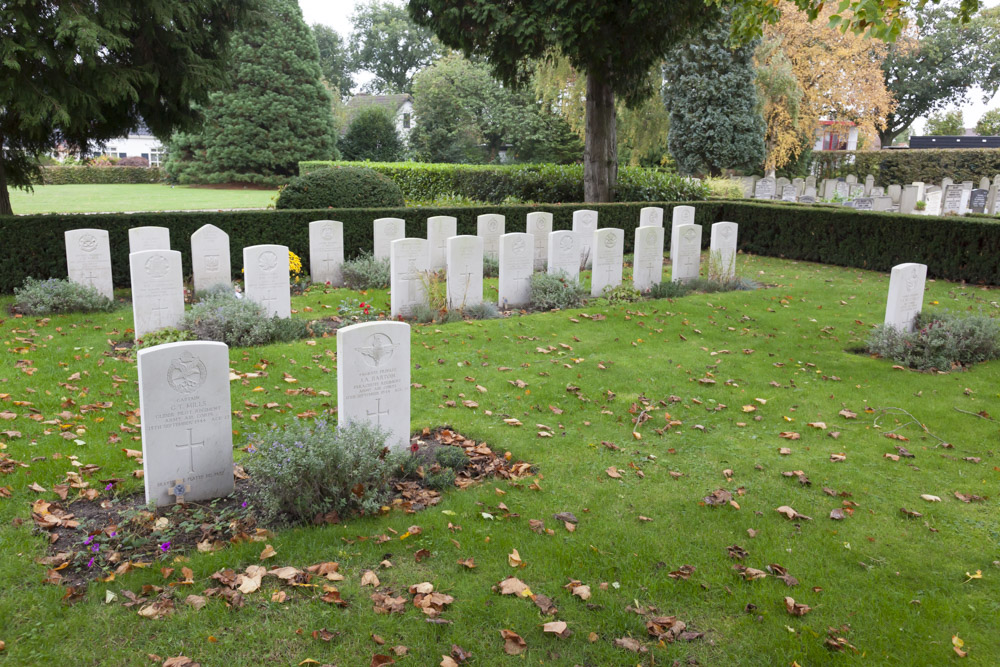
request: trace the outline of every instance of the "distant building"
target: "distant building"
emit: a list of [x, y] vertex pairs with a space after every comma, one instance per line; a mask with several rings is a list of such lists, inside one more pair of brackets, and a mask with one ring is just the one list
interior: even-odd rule
[[413, 98], [408, 94], [384, 95], [374, 95], [360, 94], [350, 98], [345, 107], [346, 116], [344, 124], [340, 131], [341, 135], [345, 134], [352, 121], [362, 109], [373, 106], [379, 106], [387, 110], [395, 120], [396, 128], [401, 138], [407, 140], [414, 125]]
[[857, 150], [858, 130], [854, 123], [849, 121], [821, 120], [816, 132], [816, 140], [813, 151], [852, 151]]
[[914, 149], [975, 149], [1000, 148], [1000, 137], [994, 136], [985, 137], [972, 134], [967, 134], [962, 136], [911, 136], [909, 140], [909, 148]]
[[[85, 157], [107, 156], [112, 158], [141, 157], [148, 160], [150, 166], [162, 166], [166, 160], [167, 152], [161, 141], [154, 136], [145, 124], [141, 124], [138, 128], [126, 136], [112, 139], [94, 146], [87, 151]], [[71, 155], [76, 155], [81, 152], [61, 142], [50, 156], [60, 161]]]

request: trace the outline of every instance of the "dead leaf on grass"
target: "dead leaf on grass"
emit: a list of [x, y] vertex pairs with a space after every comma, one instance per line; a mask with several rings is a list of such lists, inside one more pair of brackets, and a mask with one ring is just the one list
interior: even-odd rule
[[510, 630], [504, 629], [500, 631], [501, 635], [504, 640], [504, 652], [510, 655], [518, 655], [522, 653], [526, 650], [526, 642], [516, 633]]
[[800, 617], [803, 616], [811, 611], [811, 607], [804, 604], [797, 603], [793, 598], [785, 596], [784, 600], [785, 606], [788, 613], [794, 616]]

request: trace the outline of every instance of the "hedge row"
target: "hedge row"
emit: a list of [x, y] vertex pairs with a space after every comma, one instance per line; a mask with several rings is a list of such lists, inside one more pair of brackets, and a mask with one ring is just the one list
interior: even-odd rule
[[[507, 231], [524, 231], [528, 212], [547, 211], [552, 213], [554, 229], [572, 229], [572, 212], [586, 207], [598, 211], [601, 226], [625, 229], [626, 252], [630, 252], [641, 208], [648, 203], [617, 204], [529, 205], [476, 207], [313, 210], [262, 210], [117, 214], [57, 214], [9, 217], [0, 217], [0, 245], [5, 251], [0, 257], [0, 293], [9, 293], [28, 276], [39, 278], [66, 277], [64, 231], [80, 228], [97, 228], [109, 231], [114, 284], [122, 288], [129, 285], [128, 254], [128, 228], [142, 226], [164, 226], [171, 229], [171, 247], [182, 252], [185, 275], [190, 273], [190, 236], [204, 224], [213, 224], [230, 235], [231, 265], [237, 278], [243, 265], [242, 247], [270, 243], [286, 245], [308, 264], [308, 222], [321, 219], [335, 219], [344, 223], [344, 247], [348, 258], [373, 249], [373, 220], [382, 217], [398, 217], [407, 220], [407, 235], [426, 238], [426, 219], [431, 216], [448, 215], [458, 218], [458, 234], [476, 235], [476, 216], [487, 213], [505, 214]], [[698, 203], [697, 221], [704, 224], [714, 223], [717, 204]], [[670, 220], [672, 204], [659, 204], [668, 208], [665, 219]]]
[[[362, 166], [370, 168], [390, 178], [399, 186], [408, 201], [425, 201], [448, 195], [460, 195], [475, 200], [498, 204], [510, 201], [551, 203], [584, 201], [584, 171], [582, 165], [530, 164], [520, 165], [477, 165], [404, 162], [386, 163], [327, 161], [299, 162], [299, 176], [324, 168], [343, 166]], [[709, 191], [703, 184], [663, 171], [638, 167], [619, 167], [617, 199], [622, 202], [693, 201], [706, 199]]]
[[[625, 251], [630, 253], [642, 203], [613, 204], [374, 209], [246, 211], [24, 216], [0, 218], [0, 246], [6, 250], [0, 258], [0, 292], [9, 293], [27, 277], [66, 277], [63, 232], [74, 228], [91, 227], [109, 230], [115, 285], [128, 286], [128, 228], [154, 224], [171, 228], [172, 248], [182, 251], [186, 273], [190, 267], [190, 235], [204, 224], [212, 223], [230, 234], [233, 274], [239, 276], [244, 246], [266, 243], [284, 244], [308, 262], [308, 222], [318, 219], [336, 219], [344, 222], [344, 244], [348, 257], [373, 248], [373, 219], [381, 217], [400, 217], [408, 221], [408, 236], [425, 237], [425, 218], [438, 215], [456, 216], [459, 234], [476, 234], [476, 216], [485, 213], [505, 214], [507, 232], [523, 230], [527, 212], [552, 211], [555, 230], [572, 228], [572, 212], [584, 207], [599, 211], [600, 226], [625, 229]], [[1000, 223], [980, 217], [947, 219], [925, 216], [855, 211], [847, 208], [729, 201], [696, 202], [696, 222], [706, 226], [703, 241], [709, 243], [708, 224], [723, 220], [740, 223], [738, 247], [744, 252], [881, 271], [903, 262], [927, 263], [929, 275], [945, 279], [1000, 285]], [[673, 203], [658, 203], [665, 208], [665, 221], [671, 220]]]
[[977, 184], [982, 177], [992, 178], [1000, 172], [1000, 149], [896, 149], [877, 151], [817, 151], [812, 154], [814, 173], [822, 177], [833, 178], [855, 174], [861, 182], [869, 174], [874, 175], [877, 183], [886, 186], [892, 184], [906, 184], [914, 182], [939, 183], [946, 177], [952, 178], [955, 182], [972, 181]]
[[167, 177], [165, 171], [158, 167], [78, 166], [51, 166], [41, 168], [41, 180], [43, 185], [92, 184], [135, 184], [158, 183], [165, 181]]

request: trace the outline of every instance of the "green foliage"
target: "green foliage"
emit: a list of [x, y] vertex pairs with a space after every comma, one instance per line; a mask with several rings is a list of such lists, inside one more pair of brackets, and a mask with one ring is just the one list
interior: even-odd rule
[[340, 428], [324, 419], [309, 421], [298, 419], [281, 428], [275, 428], [248, 436], [252, 454], [241, 460], [252, 481], [256, 503], [266, 517], [297, 523], [309, 522], [318, 514], [336, 512], [343, 517], [353, 514], [374, 514], [389, 499], [390, 479], [395, 467], [393, 456], [389, 455], [385, 445], [388, 434], [374, 426], [364, 423], [352, 423]]
[[977, 123], [975, 129], [976, 133], [981, 136], [1000, 136], [1000, 109], [993, 109], [984, 113]]
[[349, 49], [340, 34], [335, 30], [325, 25], [316, 23], [311, 26], [318, 48], [320, 70], [323, 78], [340, 97], [348, 97], [354, 84]]
[[884, 185], [917, 182], [938, 183], [945, 177], [953, 178], [957, 182], [971, 180], [977, 183], [982, 176], [991, 178], [1000, 172], [1000, 149], [910, 149], [887, 151], [824, 151], [813, 153], [813, 167], [825, 177], [838, 177], [853, 174], [862, 182], [869, 173], [875, 176], [876, 182]]
[[350, 37], [352, 62], [354, 69], [368, 71], [375, 75], [374, 79], [365, 85], [365, 91], [376, 94], [393, 94], [410, 92], [414, 75], [429, 65], [441, 52], [441, 48], [430, 29], [414, 24], [404, 7], [387, 0], [370, 0], [366, 3], [358, 5], [352, 17], [353, 31]]
[[694, 290], [689, 282], [675, 282], [670, 280], [666, 280], [653, 285], [649, 293], [649, 297], [653, 299], [668, 299], [679, 298], [689, 294]]
[[582, 306], [585, 293], [578, 283], [569, 279], [564, 274], [552, 275], [545, 273], [533, 273], [531, 277], [531, 306], [537, 310], [570, 309]]
[[65, 279], [52, 278], [45, 280], [30, 278], [25, 279], [22, 287], [14, 289], [15, 297], [14, 305], [18, 312], [27, 315], [49, 315], [58, 313], [81, 312], [109, 312], [115, 308], [115, 303], [90, 285], [85, 285]]
[[231, 347], [248, 347], [295, 340], [304, 337], [308, 331], [305, 320], [287, 318], [268, 317], [264, 307], [246, 298], [239, 299], [228, 289], [212, 290], [185, 313], [181, 328], [191, 331], [197, 339], [222, 342]]
[[452, 446], [441, 446], [435, 450], [435, 460], [442, 466], [450, 469], [454, 472], [458, 472], [466, 468], [469, 460], [468, 456], [462, 447]]
[[709, 199], [740, 199], [744, 196], [742, 184], [737, 180], [729, 178], [705, 178], [702, 183], [709, 189]]
[[197, 336], [191, 331], [184, 329], [177, 329], [168, 327], [146, 333], [136, 344], [132, 351], [134, 352], [138, 350], [170, 343], [197, 340]]
[[986, 99], [992, 97], [1000, 87], [1000, 15], [995, 8], [984, 11], [967, 22], [958, 21], [954, 18], [966, 8], [928, 3], [914, 12], [920, 24], [916, 38], [905, 38], [889, 44], [888, 54], [882, 64], [883, 75], [887, 87], [897, 102], [896, 108], [887, 115], [885, 129], [880, 132], [881, 146], [888, 146], [919, 117], [927, 117], [949, 105], [961, 105], [968, 100], [970, 89], [977, 85], [983, 89]]
[[292, 180], [281, 192], [275, 205], [276, 209], [309, 209], [332, 208], [385, 207], [400, 206], [404, 203], [401, 189], [388, 178], [372, 169], [361, 167], [337, 167], [317, 170]]
[[11, 213], [6, 186], [28, 189], [37, 176], [37, 157], [53, 150], [58, 143], [83, 147], [117, 137], [145, 122], [156, 136], [167, 136], [173, 128], [192, 125], [197, 117], [192, 105], [207, 99], [208, 93], [223, 83], [229, 67], [228, 48], [232, 32], [256, 6], [258, 0], [196, 0], [180, 3], [169, 0], [149, 0], [137, 13], [135, 3], [123, 0], [95, 0], [68, 8], [41, 2], [0, 3], [0, 25], [4, 34], [0, 48], [0, 182], [0, 215]]
[[642, 299], [642, 294], [630, 284], [625, 281], [616, 286], [607, 285], [602, 292], [602, 298], [612, 305], [631, 303]]
[[234, 40], [233, 85], [212, 94], [204, 110], [205, 121], [201, 131], [173, 136], [166, 169], [180, 183], [208, 183], [241, 182], [276, 184], [296, 175], [298, 161], [314, 159], [330, 159], [338, 156], [331, 95], [322, 84], [318, 50], [314, 35], [304, 22], [297, 0], [260, 0], [267, 15], [266, 21], [239, 32]]
[[[470, 201], [501, 203], [511, 200], [552, 203], [583, 201], [584, 168], [580, 165], [528, 164], [524, 165], [493, 165], [427, 164], [405, 162], [401, 163], [364, 163], [366, 167], [385, 175], [399, 186], [407, 200], [447, 205], [461, 196], [463, 205]], [[708, 189], [701, 183], [661, 170], [638, 167], [620, 167], [619, 172], [618, 197], [622, 201], [690, 201], [708, 197]], [[328, 167], [351, 166], [351, 163], [325, 162], [302, 162], [299, 171], [304, 175]]]
[[337, 314], [344, 322], [343, 326], [356, 323], [372, 321], [379, 319], [380, 311], [374, 310], [374, 306], [369, 302], [356, 299], [346, 299], [341, 301], [337, 308]]
[[963, 114], [959, 109], [950, 111], [933, 114], [927, 119], [924, 131], [924, 135], [937, 136], [959, 136], [964, 135], [964, 127]]
[[497, 306], [491, 302], [484, 301], [477, 304], [469, 305], [462, 308], [461, 311], [465, 318], [473, 320], [484, 320], [495, 319], [500, 316]]
[[484, 255], [483, 262], [483, 277], [496, 278], [499, 276], [499, 262], [498, 257], [489, 255]]
[[385, 289], [389, 287], [390, 281], [390, 262], [388, 258], [375, 258], [372, 253], [365, 251], [355, 258], [346, 260], [342, 267], [343, 280], [348, 288], [356, 290]]
[[346, 133], [340, 140], [339, 147], [344, 160], [391, 162], [400, 160], [403, 156], [404, 150], [403, 142], [397, 131], [394, 119], [388, 111], [380, 106], [374, 105], [362, 109], [353, 119]]
[[890, 326], [882, 325], [874, 328], [869, 336], [866, 347], [867, 351], [915, 369], [927, 371], [932, 370], [944, 371], [959, 370], [984, 361], [1000, 358], [1000, 325], [997, 320], [985, 315], [960, 315], [949, 313], [932, 314], [922, 313], [916, 317], [916, 329], [912, 332], [902, 332]]
[[163, 169], [156, 167], [135, 167], [117, 166], [109, 168], [85, 166], [48, 166], [40, 169], [40, 185], [94, 184], [136, 184], [165, 182], [167, 176]]
[[724, 169], [753, 170], [764, 163], [766, 126], [759, 111], [755, 76], [754, 51], [758, 42], [753, 41], [735, 48], [730, 48], [730, 21], [726, 18], [674, 48], [667, 56], [664, 77], [668, 83], [665, 98], [670, 115], [669, 149], [681, 172], [693, 174], [719, 176]]

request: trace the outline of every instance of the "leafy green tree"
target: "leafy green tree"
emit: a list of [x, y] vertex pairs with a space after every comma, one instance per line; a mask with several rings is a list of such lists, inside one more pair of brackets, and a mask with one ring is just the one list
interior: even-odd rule
[[1000, 136], [1000, 109], [994, 109], [986, 112], [977, 123], [975, 132], [981, 136]]
[[349, 97], [354, 84], [352, 68], [349, 50], [338, 32], [327, 26], [315, 23], [312, 27], [319, 51], [319, 62], [322, 76], [334, 90], [338, 90], [341, 97]]
[[[462, 0], [409, 0], [409, 11], [418, 24], [431, 27], [446, 45], [486, 58], [499, 78], [507, 84], [523, 83], [532, 74], [528, 64], [555, 48], [567, 57], [574, 68], [586, 74], [585, 200], [590, 201], [610, 201], [613, 197], [617, 174], [615, 99], [621, 97], [634, 105], [652, 93], [645, 84], [649, 70], [677, 43], [718, 20], [720, 0], [572, 0]], [[859, 29], [879, 37], [895, 37], [904, 25], [899, 0], [844, 0], [846, 9], [833, 20], [846, 29]], [[738, 36], [759, 36], [764, 21], [774, 23], [780, 15], [780, 4], [767, 0], [726, 0], [725, 5], [735, 6], [734, 31]], [[789, 5], [805, 10], [814, 19], [825, 3], [819, 0], [794, 0]], [[963, 0], [963, 13], [975, 12], [980, 0]]]
[[71, 5], [39, 0], [0, 3], [0, 215], [12, 213], [7, 186], [29, 190], [41, 157], [61, 143], [80, 148], [121, 136], [144, 122], [159, 137], [168, 137], [172, 128], [189, 126], [198, 120], [194, 106], [225, 81], [230, 35], [256, 5], [256, 0], [148, 0], [137, 13], [135, 2], [123, 0], [94, 0]]
[[331, 159], [338, 156], [331, 95], [321, 81], [318, 51], [313, 33], [304, 22], [297, 0], [261, 0], [269, 21], [237, 33], [234, 43], [233, 73], [234, 85], [211, 95], [204, 111], [205, 121], [199, 132], [175, 135], [171, 142], [167, 170], [181, 182], [238, 182], [277, 183], [297, 174], [298, 161]]
[[352, 17], [353, 29], [351, 36], [352, 62], [355, 70], [365, 70], [374, 74], [375, 78], [365, 86], [366, 92], [377, 94], [397, 94], [411, 91], [413, 78], [416, 73], [427, 66], [442, 53], [432, 31], [413, 22], [405, 8], [389, 0], [370, 0], [358, 7]]
[[339, 145], [342, 156], [345, 160], [392, 162], [402, 159], [404, 148], [403, 142], [399, 135], [393, 118], [389, 111], [379, 106], [370, 106], [360, 110], [349, 126]]
[[667, 84], [665, 99], [670, 115], [669, 149], [681, 173], [720, 176], [723, 169], [752, 170], [763, 164], [765, 156], [764, 141], [766, 126], [759, 110], [755, 78], [754, 52], [758, 42], [754, 40], [734, 49], [730, 47], [730, 22], [727, 17], [673, 49], [667, 56], [664, 74]]
[[888, 53], [882, 64], [884, 79], [897, 104], [896, 108], [887, 115], [885, 129], [879, 132], [881, 144], [889, 147], [897, 135], [907, 128], [919, 117], [925, 117], [950, 105], [959, 105], [967, 100], [970, 88], [977, 85], [983, 89], [986, 99], [992, 98], [1000, 89], [1000, 9], [990, 9], [965, 24], [955, 20], [959, 11], [952, 7], [928, 4], [914, 16], [922, 25], [889, 46]]
[[937, 136], [960, 136], [964, 134], [964, 127], [963, 114], [959, 109], [947, 112], [943, 112], [931, 115], [927, 120], [924, 130], [924, 135]]

